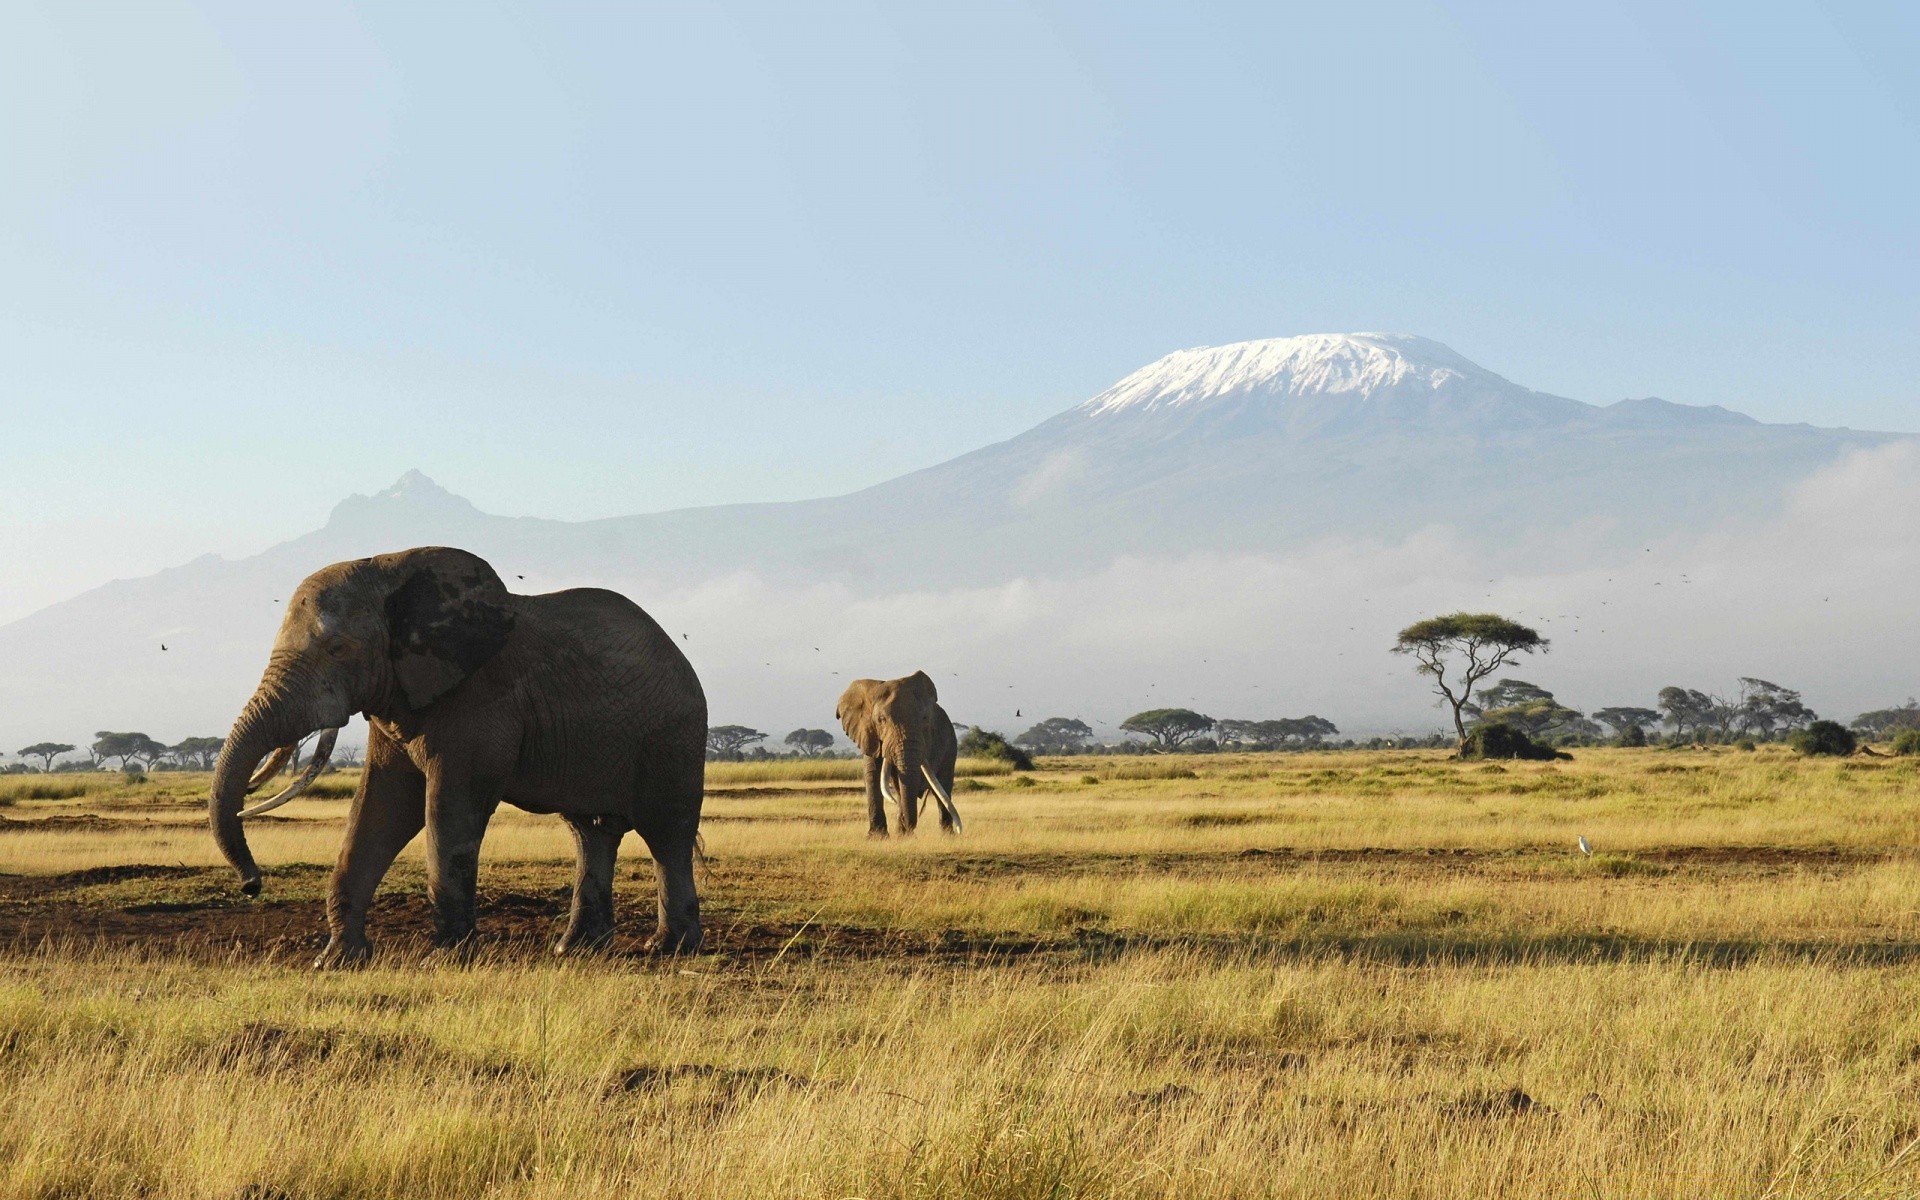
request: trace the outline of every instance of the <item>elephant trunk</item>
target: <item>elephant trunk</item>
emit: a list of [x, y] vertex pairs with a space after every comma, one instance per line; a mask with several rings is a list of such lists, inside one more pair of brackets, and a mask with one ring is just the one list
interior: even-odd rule
[[245, 838], [241, 814], [244, 798], [254, 782], [254, 769], [270, 754], [297, 741], [313, 730], [306, 723], [306, 715], [288, 681], [294, 669], [275, 663], [241, 714], [224, 742], [215, 767], [209, 802], [209, 819], [216, 843], [227, 861], [240, 874], [243, 893], [253, 897], [261, 890], [261, 875]]
[[902, 827], [909, 830], [916, 828], [920, 802], [926, 790], [921, 767], [926, 760], [925, 749], [918, 739], [907, 735], [892, 740], [884, 757], [883, 778], [887, 782], [899, 808]]

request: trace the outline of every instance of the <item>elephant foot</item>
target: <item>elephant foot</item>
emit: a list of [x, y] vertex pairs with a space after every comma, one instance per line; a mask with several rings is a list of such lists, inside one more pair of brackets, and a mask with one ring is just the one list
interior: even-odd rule
[[312, 964], [315, 970], [341, 970], [358, 968], [365, 965], [372, 958], [373, 948], [371, 942], [364, 937], [346, 938], [336, 936], [331, 939], [328, 945]]
[[883, 827], [879, 828], [870, 828], [867, 835], [869, 839], [878, 840], [886, 840], [889, 836], [888, 830]]
[[612, 926], [596, 929], [568, 929], [554, 947], [554, 953], [558, 955], [576, 954], [581, 955], [592, 954], [605, 950], [612, 942], [614, 931]]
[[657, 931], [645, 944], [644, 949], [647, 954], [680, 955], [698, 954], [701, 950], [704, 942], [703, 930], [697, 925], [689, 929]]
[[436, 934], [433, 940], [434, 949], [431, 956], [434, 960], [457, 965], [464, 965], [473, 961], [478, 953], [480, 940], [470, 928], [462, 932], [455, 933], [449, 932]]

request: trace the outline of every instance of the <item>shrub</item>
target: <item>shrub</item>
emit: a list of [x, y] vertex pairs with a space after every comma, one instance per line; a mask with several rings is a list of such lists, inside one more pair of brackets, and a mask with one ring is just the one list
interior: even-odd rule
[[1741, 738], [1733, 744], [1736, 750], [1752, 752], [1757, 749], [1756, 743], [1751, 738]]
[[1475, 726], [1469, 733], [1467, 740], [1459, 752], [1462, 759], [1508, 759], [1551, 760], [1571, 757], [1534, 741], [1523, 732], [1501, 722], [1489, 722]]
[[1894, 755], [1907, 756], [1920, 755], [1920, 729], [1909, 728], [1898, 731], [1892, 740], [1891, 748]]
[[1623, 731], [1618, 740], [1618, 745], [1625, 747], [1645, 747], [1648, 743], [1648, 739], [1643, 727], [1637, 725], [1630, 725]]
[[1029, 771], [1034, 769], [1032, 758], [1025, 750], [1012, 744], [1001, 734], [973, 726], [959, 742], [958, 752], [961, 757], [990, 758], [1009, 763], [1017, 770]]
[[1790, 740], [1793, 749], [1804, 755], [1845, 756], [1853, 753], [1857, 746], [1856, 736], [1851, 730], [1831, 720], [1817, 720], [1806, 728], [1793, 734]]

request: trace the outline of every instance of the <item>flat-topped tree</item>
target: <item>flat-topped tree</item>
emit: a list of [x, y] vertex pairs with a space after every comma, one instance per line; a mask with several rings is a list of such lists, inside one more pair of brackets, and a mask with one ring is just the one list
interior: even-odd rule
[[1137, 713], [1119, 724], [1123, 731], [1143, 734], [1151, 738], [1155, 749], [1162, 752], [1174, 751], [1213, 729], [1215, 722], [1213, 718], [1184, 708], [1162, 708]]
[[169, 754], [182, 766], [191, 766], [203, 770], [212, 770], [224, 742], [224, 738], [208, 736], [186, 738], [167, 749]]
[[1594, 710], [1590, 715], [1594, 719], [1612, 728], [1617, 736], [1625, 736], [1630, 728], [1640, 728], [1643, 733], [1658, 726], [1662, 720], [1661, 713], [1653, 709], [1629, 706], [1612, 706]]
[[707, 749], [710, 757], [725, 758], [741, 753], [746, 747], [766, 739], [766, 733], [742, 725], [724, 725], [707, 729]]
[[73, 751], [77, 748], [70, 744], [44, 742], [31, 745], [16, 752], [20, 758], [41, 758], [43, 772], [51, 772], [53, 759]]
[[1480, 681], [1516, 661], [1520, 654], [1546, 651], [1550, 643], [1535, 630], [1497, 614], [1461, 612], [1419, 621], [1400, 631], [1392, 652], [1414, 656], [1418, 671], [1434, 680], [1434, 690], [1450, 708], [1461, 748], [1468, 740], [1463, 713]]
[[833, 735], [826, 730], [806, 728], [802, 727], [789, 732], [783, 739], [784, 744], [793, 748], [798, 754], [811, 755], [822, 753], [831, 748], [834, 741]]
[[1052, 717], [1039, 722], [1014, 739], [1015, 744], [1026, 747], [1037, 753], [1050, 754], [1069, 754], [1075, 752], [1093, 736], [1091, 727], [1077, 718], [1063, 717]]
[[124, 732], [98, 731], [91, 750], [96, 759], [119, 759], [122, 769], [135, 762], [150, 766], [167, 752], [167, 747], [143, 732]]

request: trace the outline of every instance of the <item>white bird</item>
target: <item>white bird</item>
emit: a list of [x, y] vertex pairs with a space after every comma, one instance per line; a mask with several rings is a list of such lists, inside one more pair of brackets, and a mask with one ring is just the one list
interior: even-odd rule
[[1587, 838], [1583, 834], [1577, 837], [1577, 844], [1578, 848], [1586, 857], [1592, 857], [1592, 850]]

